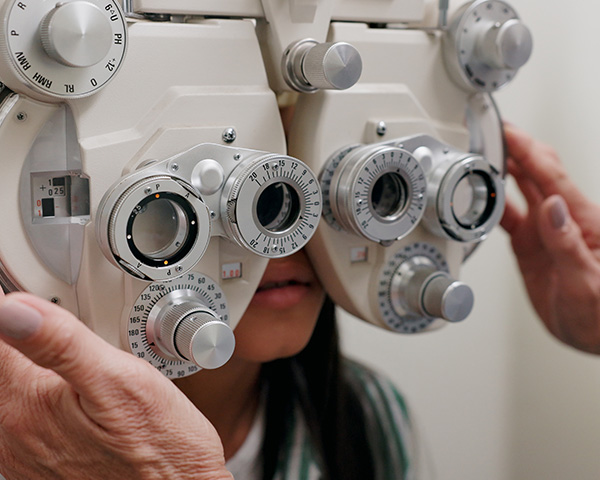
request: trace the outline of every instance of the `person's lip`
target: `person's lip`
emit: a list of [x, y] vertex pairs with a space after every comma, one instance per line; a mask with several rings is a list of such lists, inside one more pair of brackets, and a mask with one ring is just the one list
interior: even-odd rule
[[252, 301], [253, 304], [274, 309], [283, 309], [292, 307], [301, 301], [309, 292], [315, 280], [312, 271], [294, 262], [289, 262], [281, 261], [269, 266], [260, 282]]

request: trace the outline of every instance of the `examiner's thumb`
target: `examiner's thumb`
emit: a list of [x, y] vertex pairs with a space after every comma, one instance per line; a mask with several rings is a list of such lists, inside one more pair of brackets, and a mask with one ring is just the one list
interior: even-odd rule
[[556, 265], [568, 269], [590, 266], [590, 262], [594, 261], [594, 257], [584, 240], [579, 225], [572, 219], [566, 202], [562, 196], [554, 195], [547, 198], [541, 205], [539, 210], [538, 225], [540, 236], [544, 246]]

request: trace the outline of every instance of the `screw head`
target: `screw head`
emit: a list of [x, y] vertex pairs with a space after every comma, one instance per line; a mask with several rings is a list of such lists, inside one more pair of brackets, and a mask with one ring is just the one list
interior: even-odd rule
[[148, 187], [146, 188], [145, 188], [144, 192], [146, 195], [150, 195], [152, 192], [152, 188]]
[[16, 114], [16, 119], [21, 122], [25, 121], [27, 118], [27, 114], [24, 112], [20, 112]]
[[170, 168], [171, 168], [171, 170], [175, 172], [179, 170], [179, 165], [177, 163], [173, 163]]
[[230, 127], [224, 130], [222, 134], [222, 138], [225, 143], [232, 143], [236, 140], [237, 134], [234, 128]]
[[179, 265], [178, 264], [175, 268], [175, 270], [178, 274], [179, 273], [183, 270], [183, 267]]
[[233, 158], [235, 161], [239, 161], [241, 159], [241, 155], [239, 153], [235, 153], [237, 154], [234, 154]]
[[377, 135], [379, 136], [383, 136], [386, 134], [387, 130], [387, 126], [385, 122], [384, 121], [380, 121], [377, 125], [376, 130]]
[[52, 297], [51, 297], [50, 301], [55, 304], [60, 305], [61, 301], [62, 300], [59, 297], [55, 296]]

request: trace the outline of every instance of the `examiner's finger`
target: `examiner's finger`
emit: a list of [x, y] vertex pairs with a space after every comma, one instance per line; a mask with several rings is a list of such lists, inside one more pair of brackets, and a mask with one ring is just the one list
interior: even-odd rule
[[508, 148], [508, 153], [519, 166], [522, 172], [536, 184], [545, 197], [555, 194], [560, 194], [569, 203], [574, 201], [579, 202], [585, 199], [577, 187], [570, 179], [553, 149], [537, 141], [524, 132], [511, 125], [506, 125], [505, 130], [506, 141]]
[[[64, 378], [81, 395], [88, 399], [100, 401], [107, 396], [107, 384], [119, 370], [117, 362], [125, 354], [102, 340], [71, 314], [58, 306], [29, 294], [17, 293], [8, 295], [0, 300], [0, 338], [40, 366], [54, 371]], [[0, 383], [2, 383], [3, 370], [0, 370]]]
[[508, 198], [505, 203], [505, 207], [504, 211], [503, 216], [500, 222], [501, 227], [505, 230], [512, 236], [518, 229], [521, 225], [524, 220], [525, 216], [521, 213], [516, 205]]
[[597, 268], [597, 259], [587, 245], [582, 235], [580, 227], [570, 216], [567, 204], [561, 196], [555, 194], [544, 201], [539, 210], [538, 224], [540, 236], [546, 249], [550, 254], [554, 263], [564, 272], [574, 271], [578, 274], [591, 268]]

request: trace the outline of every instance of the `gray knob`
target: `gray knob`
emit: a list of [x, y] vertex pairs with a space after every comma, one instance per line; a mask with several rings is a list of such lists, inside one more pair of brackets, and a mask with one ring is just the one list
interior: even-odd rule
[[442, 318], [451, 322], [456, 322], [464, 320], [470, 313], [473, 307], [474, 301], [474, 296], [472, 290], [464, 283], [454, 280], [450, 276], [443, 272], [436, 272], [427, 278], [423, 286], [421, 299], [424, 312], [428, 315], [432, 317]]
[[345, 42], [325, 43], [319, 43], [314, 40], [307, 39], [296, 43], [289, 48], [284, 55], [283, 62], [283, 75], [289, 86], [300, 92], [313, 92], [319, 89], [333, 89], [342, 90], [352, 87], [359, 79], [362, 72], [362, 62], [359, 52], [351, 45]]
[[162, 343], [172, 355], [186, 361], [192, 362], [205, 369], [215, 369], [225, 364], [232, 356], [235, 345], [235, 339], [231, 328], [217, 317], [212, 310], [196, 302], [186, 302], [175, 306], [167, 307], [168, 311], [162, 318], [160, 329], [160, 338]]
[[86, 1], [76, 1], [67, 3], [60, 3], [43, 18], [40, 28], [41, 40], [44, 48], [48, 55], [59, 63], [73, 67], [87, 67], [95, 65], [107, 55], [113, 42], [112, 31], [109, 18], [104, 14], [100, 8]]
[[423, 256], [414, 256], [402, 263], [393, 276], [390, 290], [392, 307], [399, 315], [414, 314], [431, 318], [441, 318], [451, 322], [457, 322], [466, 318], [471, 311], [474, 303], [473, 291], [463, 283], [452, 279], [448, 273], [438, 270], [435, 265], [430, 259]]
[[483, 43], [483, 55], [486, 61], [490, 66], [502, 69], [507, 69], [516, 70], [522, 67], [529, 59], [531, 55], [533, 47], [533, 39], [530, 31], [519, 19], [512, 19], [500, 25], [496, 25], [486, 33]]
[[351, 45], [344, 42], [339, 42], [335, 43], [324, 43], [316, 45], [309, 50], [304, 57], [302, 64], [302, 69], [305, 78], [308, 83], [315, 88], [322, 89], [333, 89], [342, 90], [350, 88], [359, 80], [362, 70], [362, 62], [359, 52]]

